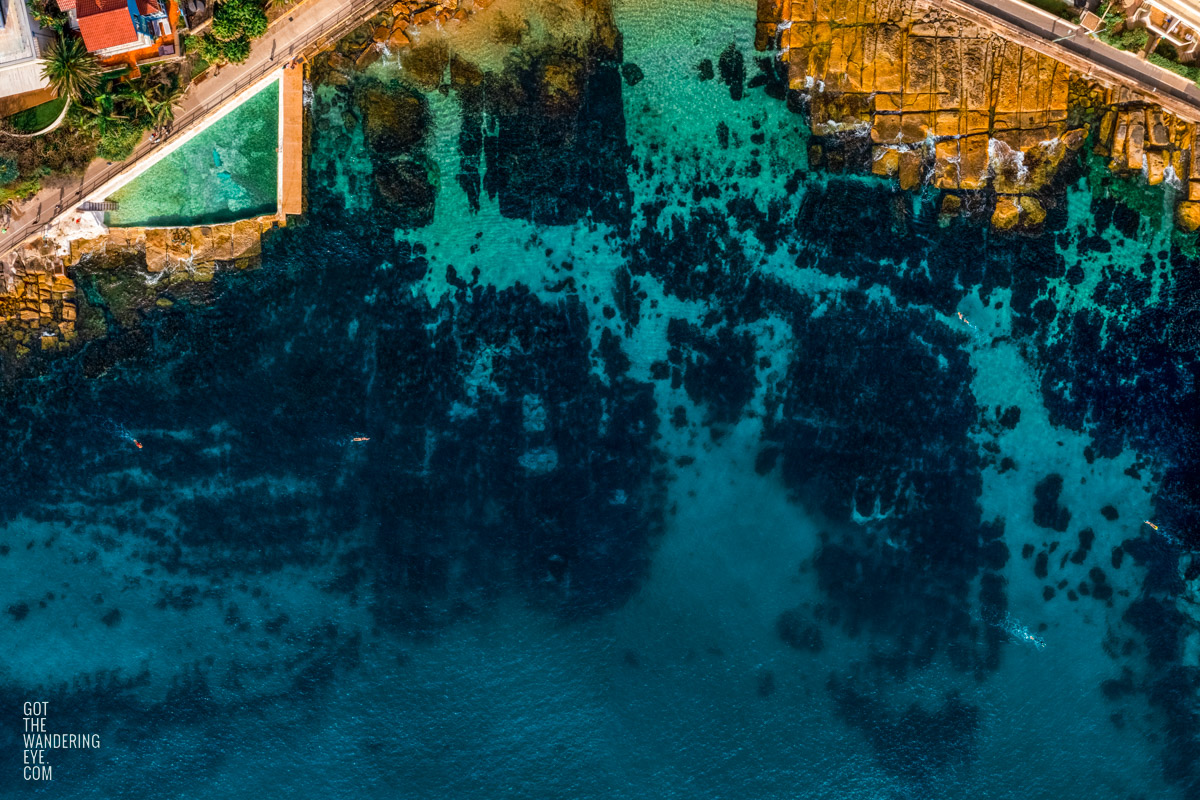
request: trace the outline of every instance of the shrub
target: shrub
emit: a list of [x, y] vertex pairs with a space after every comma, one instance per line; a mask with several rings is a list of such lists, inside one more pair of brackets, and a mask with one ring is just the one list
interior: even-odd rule
[[27, 0], [27, 7], [32, 18], [37, 22], [38, 26], [46, 30], [52, 30], [61, 35], [67, 27], [69, 18], [66, 14], [59, 11], [56, 4], [47, 3], [42, 0]]
[[118, 124], [112, 124], [100, 137], [96, 152], [97, 156], [109, 161], [122, 161], [128, 158], [133, 152], [141, 138], [143, 131], [142, 127], [122, 121]]
[[263, 6], [255, 0], [228, 0], [216, 6], [210, 34], [219, 41], [229, 42], [241, 39], [250, 40], [257, 38], [265, 33], [268, 23], [267, 17]]
[[12, 199], [26, 199], [36, 194], [42, 188], [40, 179], [36, 178], [24, 179], [12, 185], [0, 188], [0, 202], [4, 202]]
[[220, 40], [211, 35], [204, 35], [199, 41], [196, 51], [202, 60], [212, 63], [242, 63], [248, 58], [250, 51], [250, 40], [243, 37], [226, 41]]
[[0, 154], [0, 185], [5, 185], [10, 183], [18, 178], [20, 173], [16, 158], [10, 154]]

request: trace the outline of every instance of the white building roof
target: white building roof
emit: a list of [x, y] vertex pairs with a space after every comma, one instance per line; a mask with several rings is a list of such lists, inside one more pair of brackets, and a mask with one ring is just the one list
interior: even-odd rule
[[3, 7], [5, 24], [0, 31], [0, 98], [47, 88], [49, 84], [42, 75], [41, 46], [39, 38], [45, 39], [45, 35], [29, 17], [24, 0], [0, 0]]

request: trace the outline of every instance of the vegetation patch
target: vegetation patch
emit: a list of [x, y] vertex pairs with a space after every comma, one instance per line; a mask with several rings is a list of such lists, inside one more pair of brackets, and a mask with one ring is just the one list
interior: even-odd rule
[[17, 113], [9, 117], [7, 121], [12, 130], [25, 133], [35, 133], [44, 129], [54, 122], [58, 117], [67, 101], [66, 97], [60, 97]]
[[201, 37], [197, 43], [196, 50], [202, 60], [213, 63], [242, 63], [248, 58], [252, 40], [259, 38], [266, 32], [268, 21], [265, 9], [258, 0], [226, 0], [216, 6], [210, 31]]

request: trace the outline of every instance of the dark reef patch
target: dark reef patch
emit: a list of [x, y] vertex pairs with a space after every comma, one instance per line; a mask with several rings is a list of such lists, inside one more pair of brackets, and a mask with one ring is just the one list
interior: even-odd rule
[[776, 620], [776, 633], [782, 641], [794, 649], [817, 653], [824, 649], [824, 642], [820, 628], [809, 620], [801, 609], [790, 609], [781, 613]]
[[[828, 538], [815, 559], [820, 589], [843, 609], [843, 624], [851, 633], [865, 627], [896, 636], [892, 663], [925, 664], [941, 646], [950, 646], [956, 666], [967, 670], [995, 656], [971, 657], [976, 633], [965, 609], [969, 585], [984, 563], [1004, 564], [1009, 554], [982, 523], [976, 499], [981, 491], [978, 454], [966, 435], [976, 419], [976, 406], [968, 389], [970, 368], [952, 333], [907, 313], [871, 304], [851, 293], [841, 308], [814, 319], [800, 302], [792, 318], [794, 340], [799, 343], [782, 396], [776, 398], [781, 413], [767, 427], [767, 438], [781, 443], [782, 478], [802, 499], [831, 519], [853, 525], [853, 519], [885, 519], [870, 525], [879, 538], [856, 535]], [[867, 315], [880, 323], [863, 328], [857, 321]]]
[[927, 782], [943, 771], [971, 759], [980, 722], [980, 710], [955, 695], [948, 696], [940, 706], [932, 711], [914, 703], [898, 715], [887, 704], [876, 697], [857, 690], [850, 682], [834, 676], [829, 679], [827, 686], [835, 702], [838, 714], [847, 724], [861, 732], [867, 739], [877, 760], [885, 770], [920, 785]]
[[459, 180], [469, 194], [477, 197], [481, 189], [498, 200], [502, 215], [543, 224], [567, 224], [589, 217], [628, 229], [631, 198], [627, 173], [630, 162], [622, 103], [622, 80], [634, 85], [640, 80], [641, 70], [632, 64], [620, 65], [620, 38], [615, 36], [615, 49], [597, 37], [578, 51], [546, 51], [525, 53], [502, 73], [485, 73], [477, 81], [463, 82], [456, 87], [463, 104], [464, 117], [460, 135], [461, 165]]
[[727, 326], [715, 327], [711, 322], [703, 327], [693, 325], [681, 319], [671, 319], [668, 325], [668, 359], [672, 369], [672, 380], [679, 380], [693, 401], [707, 409], [707, 422], [729, 424], [736, 421], [753, 395], [756, 386], [755, 367], [757, 348], [753, 337], [747, 333], [735, 333]]
[[1037, 482], [1034, 490], [1035, 500], [1033, 508], [1033, 520], [1036, 525], [1061, 532], [1067, 531], [1071, 516], [1070, 511], [1058, 503], [1063, 484], [1062, 475], [1052, 474]]
[[396, 223], [408, 227], [417, 227], [427, 224], [432, 220], [435, 191], [430, 175], [430, 168], [424, 148], [431, 121], [427, 100], [419, 93], [397, 82], [363, 81], [355, 87], [355, 102], [362, 118], [366, 144], [372, 160], [375, 190], [379, 199], [374, 205], [381, 210], [390, 209], [396, 216]]
[[744, 93], [746, 79], [745, 58], [735, 44], [731, 43], [720, 55], [718, 62], [718, 68], [722, 82], [728, 87], [731, 99], [740, 100]]

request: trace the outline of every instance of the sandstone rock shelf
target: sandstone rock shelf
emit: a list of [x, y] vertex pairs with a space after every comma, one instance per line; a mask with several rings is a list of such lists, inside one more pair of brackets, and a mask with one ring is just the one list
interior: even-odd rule
[[999, 228], [1040, 225], [1045, 216], [1042, 193], [1054, 178], [1066, 153], [1084, 146], [1091, 128], [1080, 120], [1100, 114], [1096, 149], [1117, 172], [1142, 172], [1152, 185], [1171, 178], [1187, 184], [1178, 214], [1182, 226], [1193, 231], [1200, 223], [1200, 172], [1190, 156], [1195, 126], [1163, 110], [1144, 95], [1094, 81], [1045, 54], [1013, 42], [935, 5], [931, 0], [760, 0], [756, 44], [762, 50], [778, 49], [787, 64], [789, 87], [805, 98], [813, 132], [829, 145], [858, 136], [870, 140], [869, 167], [875, 174], [894, 177], [905, 190], [927, 183], [949, 192], [991, 191], [997, 195], [992, 221]]
[[75, 337], [75, 283], [66, 275], [63, 261], [54, 254], [54, 247], [49, 243], [38, 240], [31, 244], [5, 254], [0, 261], [0, 326], [5, 344], [12, 344], [17, 356], [27, 355], [33, 349], [48, 350], [64, 347]]

